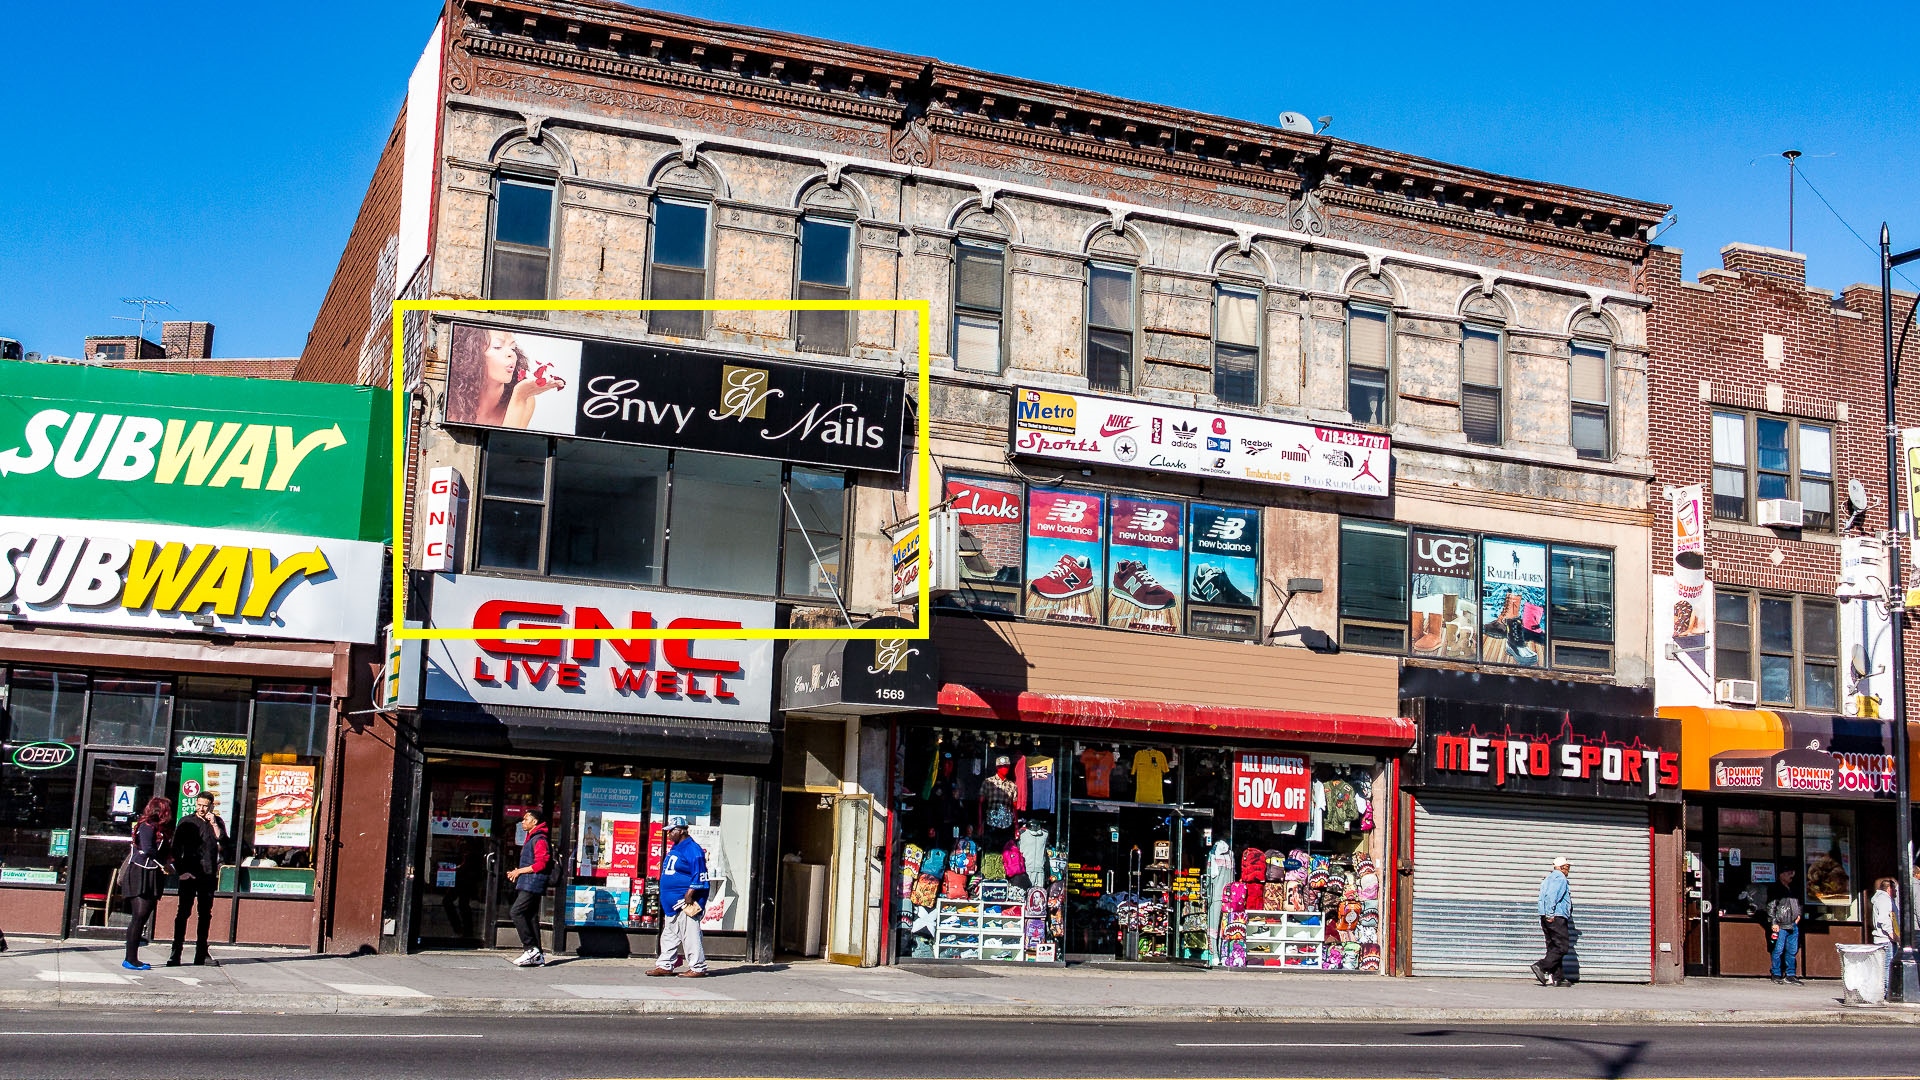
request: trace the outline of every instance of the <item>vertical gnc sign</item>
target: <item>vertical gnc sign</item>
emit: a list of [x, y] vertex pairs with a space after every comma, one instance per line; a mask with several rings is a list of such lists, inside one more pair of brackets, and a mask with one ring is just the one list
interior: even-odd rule
[[443, 466], [430, 469], [426, 493], [425, 513], [419, 533], [421, 540], [421, 569], [434, 572], [455, 572], [459, 570], [459, 554], [460, 522], [466, 502], [466, 493], [460, 473], [452, 467]]

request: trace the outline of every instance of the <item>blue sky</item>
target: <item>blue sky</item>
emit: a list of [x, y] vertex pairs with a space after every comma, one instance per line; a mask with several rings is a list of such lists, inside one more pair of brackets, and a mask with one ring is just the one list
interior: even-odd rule
[[[1446, 161], [1676, 205], [1680, 219], [1666, 241], [1686, 250], [1688, 275], [1718, 264], [1718, 249], [1734, 240], [1786, 246], [1786, 148], [1804, 150], [1803, 173], [1870, 242], [1886, 218], [1898, 247], [1920, 247], [1920, 21], [1909, 4], [1731, 6], [1568, 4], [1454, 6], [1386, 3], [1346, 9], [1229, 1], [1198, 9], [1138, 3], [804, 4], [766, 0], [663, 4], [690, 14], [938, 57], [950, 62], [1265, 123], [1284, 110], [1335, 117], [1329, 134]], [[333, 5], [100, 3], [77, 24], [72, 10], [37, 3], [9, 13], [4, 92], [12, 153], [0, 170], [0, 333], [43, 352], [77, 356], [84, 334], [119, 332], [120, 297], [145, 294], [172, 300], [177, 317], [215, 321], [217, 355], [291, 355], [301, 349], [438, 6], [430, 0], [343, 0]], [[1814, 284], [1834, 289], [1878, 276], [1874, 257], [1803, 184], [1795, 233]]]

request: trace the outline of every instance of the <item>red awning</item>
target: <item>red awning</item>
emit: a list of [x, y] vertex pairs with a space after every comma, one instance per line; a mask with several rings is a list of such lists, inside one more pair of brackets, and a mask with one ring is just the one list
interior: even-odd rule
[[1404, 717], [1379, 717], [1270, 709], [1077, 696], [1006, 690], [977, 689], [949, 682], [939, 690], [940, 714], [966, 718], [1111, 730], [1131, 730], [1162, 734], [1395, 748], [1412, 747], [1416, 734], [1415, 721]]

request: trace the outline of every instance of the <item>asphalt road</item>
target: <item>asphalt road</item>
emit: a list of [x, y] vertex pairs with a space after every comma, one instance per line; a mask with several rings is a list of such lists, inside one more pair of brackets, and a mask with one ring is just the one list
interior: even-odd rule
[[0, 1011], [0, 1076], [24, 1078], [414, 1078], [512, 1078], [825, 1077], [843, 1078], [1225, 1077], [1552, 1077], [1920, 1077], [1920, 1033], [1910, 1026], [1635, 1027], [1498, 1025], [1447, 1029], [1351, 1024], [1205, 1023], [971, 1023], [951, 1021], [821, 1021], [595, 1017], [487, 1018], [68, 1012]]

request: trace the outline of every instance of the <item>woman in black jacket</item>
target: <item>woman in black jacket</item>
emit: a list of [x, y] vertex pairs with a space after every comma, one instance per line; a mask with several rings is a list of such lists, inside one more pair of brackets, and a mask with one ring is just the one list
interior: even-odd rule
[[124, 866], [120, 886], [129, 908], [130, 920], [127, 931], [123, 968], [139, 971], [150, 970], [150, 966], [140, 960], [138, 952], [146, 924], [152, 916], [166, 876], [165, 856], [171, 833], [172, 806], [165, 797], [155, 796], [149, 800], [133, 827], [131, 852]]

